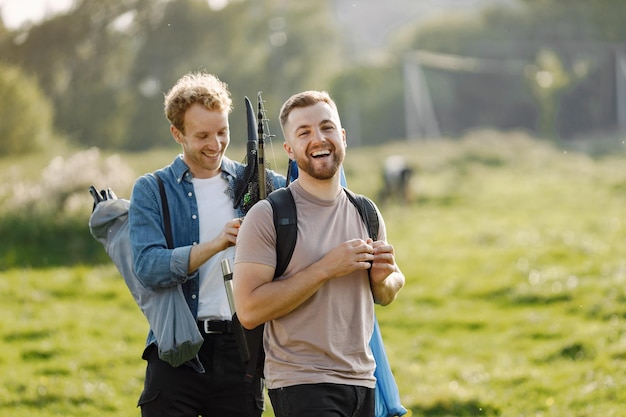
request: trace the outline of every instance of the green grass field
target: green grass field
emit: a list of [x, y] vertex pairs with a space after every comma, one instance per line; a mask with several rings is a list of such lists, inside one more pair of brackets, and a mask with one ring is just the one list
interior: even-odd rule
[[[483, 130], [461, 140], [399, 143], [378, 148], [348, 148], [346, 171], [351, 189], [374, 197], [379, 189], [381, 157], [392, 154], [404, 154], [416, 168], [412, 205], [381, 204], [391, 243], [408, 282], [394, 304], [377, 310], [386, 347], [404, 404], [414, 416], [593, 417], [621, 416], [626, 399], [626, 288], [626, 153], [621, 139], [603, 142], [604, 148], [587, 143], [583, 153], [581, 146], [558, 147], [517, 133], [501, 134]], [[148, 326], [112, 265], [41, 269], [12, 269], [0, 272], [1, 319], [0, 338], [0, 415], [16, 417], [85, 416], [140, 416], [135, 404], [143, 384], [144, 363], [140, 358]], [[148, 171], [172, 160], [170, 154], [149, 167], [144, 159], [138, 172]]]

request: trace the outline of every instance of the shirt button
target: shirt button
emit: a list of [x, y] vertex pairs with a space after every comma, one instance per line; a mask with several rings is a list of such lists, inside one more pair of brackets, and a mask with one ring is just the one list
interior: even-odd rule
[[196, 220], [197, 219], [197, 215], [193, 214], [195, 215], [192, 215], [192, 219]]
[[194, 246], [198, 244], [198, 242], [193, 242], [192, 245], [194, 245]]
[[188, 195], [190, 197], [192, 197], [193, 193], [191, 192], [189, 192]]
[[196, 294], [194, 294], [190, 297], [192, 297], [192, 299], [196, 299]]

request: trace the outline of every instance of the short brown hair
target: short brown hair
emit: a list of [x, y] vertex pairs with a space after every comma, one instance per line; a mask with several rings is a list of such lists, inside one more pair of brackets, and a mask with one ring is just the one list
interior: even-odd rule
[[309, 90], [293, 95], [285, 102], [281, 108], [279, 115], [280, 124], [283, 130], [290, 113], [293, 109], [311, 106], [319, 102], [326, 103], [337, 112], [337, 106], [330, 96], [326, 91], [319, 91]]
[[186, 112], [193, 104], [198, 103], [210, 110], [230, 113], [232, 110], [232, 100], [227, 84], [223, 82], [215, 75], [203, 72], [191, 72], [179, 79], [169, 92], [165, 94], [164, 107], [165, 115], [171, 124], [184, 134], [184, 116]]

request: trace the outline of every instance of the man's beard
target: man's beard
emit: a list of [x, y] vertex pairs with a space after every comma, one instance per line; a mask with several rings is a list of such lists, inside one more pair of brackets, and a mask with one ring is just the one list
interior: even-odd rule
[[303, 171], [313, 178], [319, 180], [327, 180], [333, 178], [339, 169], [343, 161], [343, 156], [336, 151], [332, 153], [332, 162], [330, 165], [326, 164], [321, 166], [315, 163], [315, 158], [309, 157], [296, 159], [298, 169]]

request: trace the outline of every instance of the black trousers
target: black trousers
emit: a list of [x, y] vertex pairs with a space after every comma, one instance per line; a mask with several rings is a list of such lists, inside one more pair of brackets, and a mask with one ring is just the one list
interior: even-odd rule
[[320, 384], [310, 384], [296, 385], [283, 388], [273, 389], [268, 391], [276, 417], [375, 417], [375, 394], [374, 389], [358, 386], [322, 383]]
[[141, 409], [143, 417], [205, 417], [218, 416], [247, 417], [260, 417], [264, 409], [262, 379], [257, 379], [251, 383], [244, 382], [246, 366], [241, 360], [233, 334], [204, 334], [204, 342], [199, 353], [199, 358], [207, 372], [202, 374], [185, 365], [175, 368], [158, 358], [158, 350], [153, 346], [147, 356], [147, 367], [144, 388], [138, 403]]

